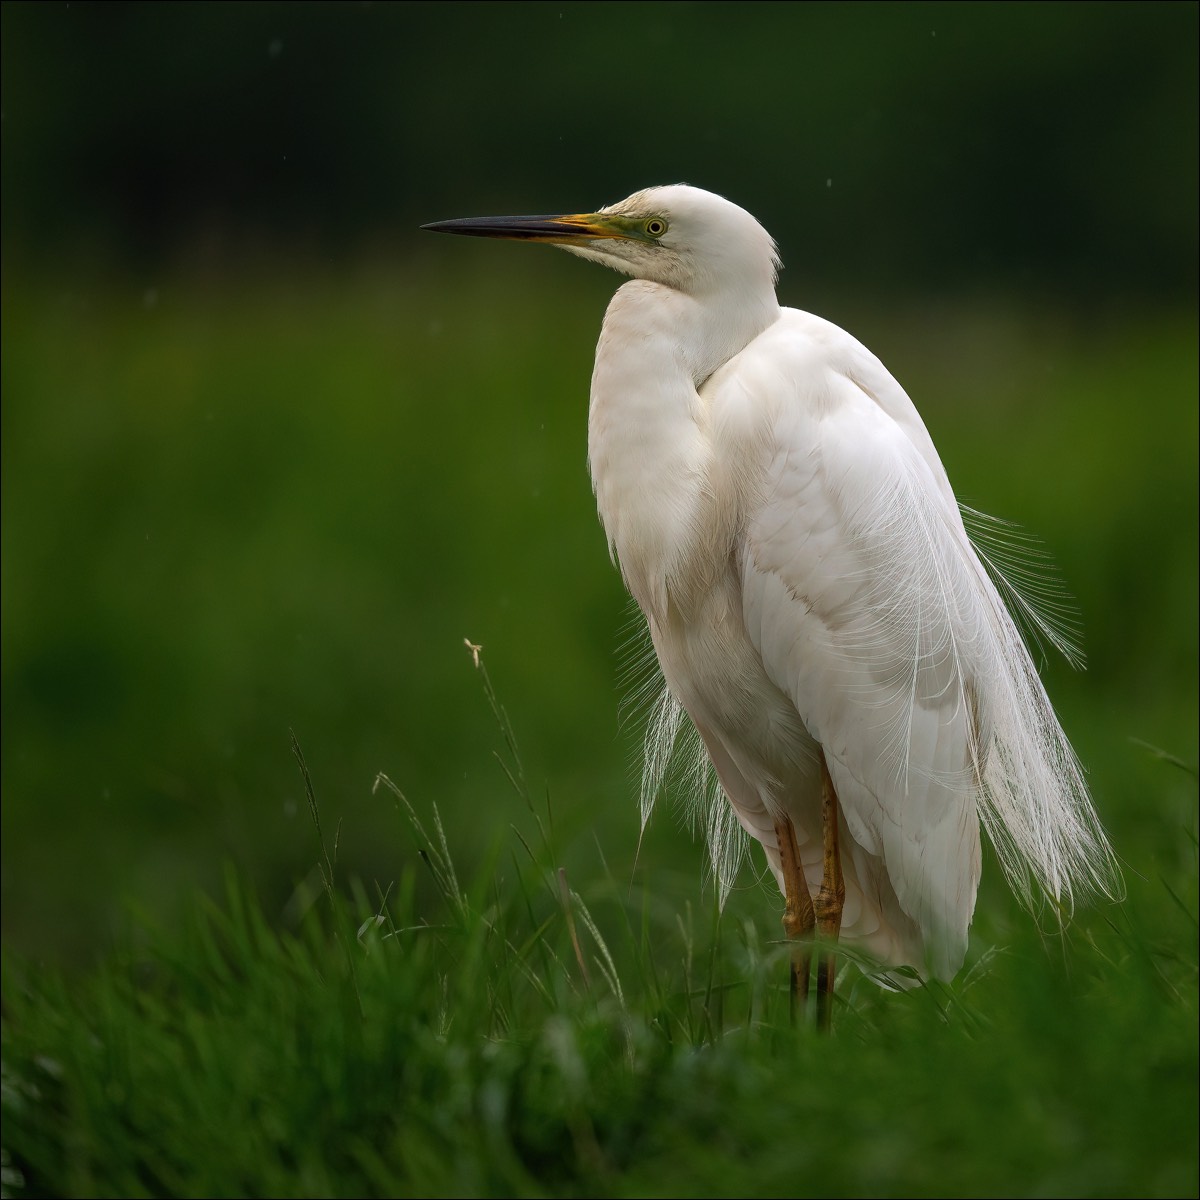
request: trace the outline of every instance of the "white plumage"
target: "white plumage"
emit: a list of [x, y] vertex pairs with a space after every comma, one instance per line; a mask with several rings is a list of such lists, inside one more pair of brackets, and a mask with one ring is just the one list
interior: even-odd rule
[[[597, 348], [589, 420], [589, 462], [601, 519], [626, 583], [644, 615], [668, 691], [658, 700], [648, 736], [643, 815], [653, 801], [685, 713], [693, 722], [738, 823], [760, 843], [783, 890], [777, 829], [781, 815], [791, 818], [810, 892], [822, 885], [821, 751], [837, 794], [846, 896], [840, 932], [880, 961], [949, 979], [963, 962], [980, 874], [980, 823], [985, 827], [1017, 892], [1028, 901], [1039, 891], [1067, 909], [1077, 891], [1114, 891], [1117, 874], [1080, 770], [1010, 614], [971, 541], [940, 458], [914, 405], [876, 357], [846, 332], [813, 315], [778, 306], [774, 288], [778, 263], [773, 240], [750, 214], [716, 195], [679, 185], [648, 189], [595, 214], [558, 218], [479, 219], [435, 226], [445, 231], [548, 241], [634, 276], [612, 298]], [[729, 882], [729, 822], [713, 811], [704, 817], [717, 874]], [[1056, 630], [1027, 607], [1042, 632], [1061, 645]]]

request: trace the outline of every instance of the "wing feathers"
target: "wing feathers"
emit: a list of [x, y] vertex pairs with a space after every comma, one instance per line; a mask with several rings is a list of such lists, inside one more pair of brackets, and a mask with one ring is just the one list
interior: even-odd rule
[[[1119, 892], [1119, 877], [1081, 773], [1005, 600], [1035, 632], [1071, 656], [1073, 645], [1055, 587], [1035, 603], [1017, 585], [1031, 582], [998, 553], [994, 525], [983, 524], [989, 557], [975, 550], [934, 445], [910, 400], [879, 362], [849, 335], [818, 318], [786, 309], [779, 321], [701, 387], [703, 431], [710, 448], [706, 492], [732, 542], [728, 559], [736, 576], [721, 583], [720, 620], [738, 599], [760, 699], [786, 706], [800, 745], [778, 750], [779, 729], [755, 726], [753, 713], [718, 703], [692, 713], [739, 822], [762, 843], [778, 873], [771, 814], [783, 805], [807, 844], [814, 836], [810, 737], [823, 747], [850, 837], [847, 928], [882, 956], [949, 978], [962, 963], [979, 880], [981, 820], [1017, 893], [1031, 906], [1040, 893], [1067, 911], [1077, 891]], [[704, 822], [721, 891], [731, 884], [743, 840], [706, 767], [691, 768], [693, 791], [711, 796]], [[668, 768], [670, 752], [692, 732], [677, 701], [664, 694], [648, 735], [642, 803], [644, 820]], [[675, 635], [691, 647], [689, 671], [705, 669], [684, 628], [655, 636], [660, 654]], [[703, 762], [693, 737], [689, 761]]]
[[[797, 383], [814, 377], [812, 339], [799, 336], [792, 395], [774, 398], [767, 488], [747, 524], [742, 582], [747, 627], [773, 682], [790, 696], [811, 735], [824, 746], [852, 835], [867, 851], [881, 856], [901, 907], [924, 931], [932, 970], [947, 976], [961, 963], [978, 883], [980, 817], [1016, 891], [1030, 905], [1037, 889], [1067, 909], [1076, 890], [1116, 891], [1116, 871], [1077, 762], [1001, 594], [970, 540], [940, 461], [912, 403], [876, 360], [843, 333], [839, 341], [822, 329], [825, 368], [810, 396]], [[1069, 653], [1063, 629], [1006, 580], [1003, 591], [1040, 633]], [[769, 353], [778, 371], [780, 346]]]

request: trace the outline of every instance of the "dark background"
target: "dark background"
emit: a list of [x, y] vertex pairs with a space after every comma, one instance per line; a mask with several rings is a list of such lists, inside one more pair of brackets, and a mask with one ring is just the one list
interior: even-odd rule
[[794, 270], [835, 280], [868, 275], [873, 289], [939, 287], [967, 280], [1047, 288], [1081, 297], [1117, 290], [1189, 300], [1196, 288], [1196, 5], [1190, 4], [536, 4], [6, 5], [4, 20], [4, 248], [23, 262], [90, 249], [139, 265], [172, 259], [190, 239], [212, 239], [231, 257], [262, 248], [346, 255], [376, 237], [399, 238], [432, 213], [457, 213], [464, 203], [500, 212], [540, 203], [548, 212], [597, 206], [650, 182], [689, 180], [742, 199], [783, 241]]

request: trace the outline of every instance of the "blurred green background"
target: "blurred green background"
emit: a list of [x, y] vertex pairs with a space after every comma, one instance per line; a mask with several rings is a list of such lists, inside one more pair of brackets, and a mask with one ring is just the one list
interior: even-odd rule
[[386, 886], [413, 848], [371, 780], [383, 770], [418, 804], [438, 803], [460, 856], [479, 856], [523, 814], [493, 757], [502, 742], [462, 639], [480, 643], [535, 788], [551, 795], [565, 862], [603, 852], [618, 878], [645, 871], [667, 895], [695, 896], [704, 857], [666, 810], [657, 816], [636, 867], [635, 733], [618, 725], [620, 648], [630, 615], [596, 520], [584, 461], [587, 390], [595, 333], [617, 277], [549, 250], [431, 238], [416, 226], [452, 216], [593, 209], [646, 185], [684, 180], [725, 194], [754, 212], [778, 239], [786, 266], [780, 296], [846, 326], [883, 358], [920, 406], [961, 498], [1040, 534], [1079, 599], [1091, 669], [1081, 676], [1052, 661], [1045, 674], [1135, 887], [1195, 861], [1195, 781], [1141, 743], [1195, 765], [1197, 750], [1197, 8], [1196, 4], [704, 4], [86, 5], [5, 3], [2, 12], [3, 939], [25, 953], [73, 962], [90, 960], [123, 925], [128, 903], [169, 918], [191, 888], [215, 886], [227, 860], [249, 872], [280, 919], [318, 853], [287, 731], [303, 746], [342, 871]]

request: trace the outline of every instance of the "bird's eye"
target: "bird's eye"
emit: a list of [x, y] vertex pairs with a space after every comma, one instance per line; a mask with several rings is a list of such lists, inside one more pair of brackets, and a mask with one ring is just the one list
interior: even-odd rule
[[667, 222], [663, 219], [659, 217], [653, 217], [646, 220], [644, 227], [646, 234], [654, 238], [658, 238], [667, 232], [668, 226]]

